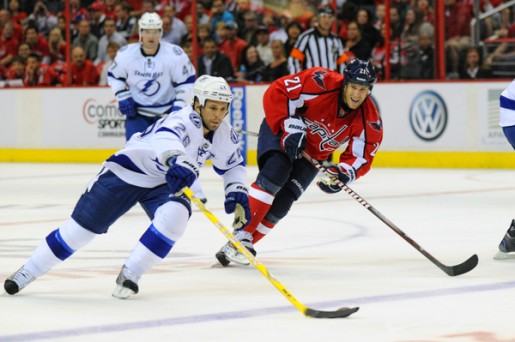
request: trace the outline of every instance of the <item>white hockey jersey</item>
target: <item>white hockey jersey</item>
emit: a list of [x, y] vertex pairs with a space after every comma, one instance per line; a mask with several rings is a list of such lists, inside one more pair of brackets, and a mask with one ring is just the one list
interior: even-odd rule
[[192, 91], [196, 72], [194, 67], [185, 52], [179, 46], [160, 41], [159, 49], [154, 56], [148, 56], [143, 53], [140, 42], [126, 45], [120, 49], [108, 71], [108, 83], [115, 94], [129, 88], [138, 109], [139, 114], [147, 116], [155, 116], [151, 113], [170, 113], [173, 107], [182, 108], [192, 103]]
[[515, 126], [515, 78], [506, 89], [502, 93], [500, 97], [500, 126], [503, 127]]
[[204, 136], [202, 122], [200, 115], [190, 105], [160, 120], [148, 127], [146, 131], [134, 134], [127, 143], [124, 149], [117, 152], [104, 162], [104, 166], [108, 168], [121, 179], [127, 183], [141, 187], [150, 188], [166, 183], [165, 175], [168, 169], [166, 161], [171, 155], [171, 151], [181, 151], [197, 161], [200, 168], [207, 160], [211, 159], [216, 172], [223, 176], [225, 187], [230, 183], [239, 183], [246, 184], [246, 171], [240, 151], [239, 135], [235, 132], [227, 120], [223, 120], [217, 130], [211, 133], [207, 140]]

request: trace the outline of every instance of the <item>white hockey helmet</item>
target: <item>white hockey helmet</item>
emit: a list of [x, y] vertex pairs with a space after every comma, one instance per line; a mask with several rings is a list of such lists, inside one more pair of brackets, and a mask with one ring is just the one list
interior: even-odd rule
[[233, 95], [231, 91], [230, 87], [224, 78], [220, 77], [216, 77], [207, 75], [203, 75], [198, 78], [194, 84], [193, 89], [193, 95], [198, 98], [200, 106], [204, 107], [206, 100], [211, 100], [216, 101], [225, 102], [230, 104], [233, 98]]
[[147, 12], [142, 15], [138, 21], [138, 27], [140, 39], [141, 42], [142, 29], [153, 29], [160, 30], [160, 38], [162, 37], [163, 33], [163, 28], [162, 30], [163, 23], [160, 16], [157, 13], [153, 12]]

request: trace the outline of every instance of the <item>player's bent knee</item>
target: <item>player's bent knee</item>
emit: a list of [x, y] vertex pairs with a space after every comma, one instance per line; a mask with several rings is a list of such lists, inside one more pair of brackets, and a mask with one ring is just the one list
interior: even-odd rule
[[176, 201], [172, 200], [159, 207], [152, 222], [152, 223], [157, 230], [167, 238], [171, 240], [176, 241], [182, 236], [187, 226], [187, 223], [191, 214], [191, 207], [186, 205], [181, 201]]

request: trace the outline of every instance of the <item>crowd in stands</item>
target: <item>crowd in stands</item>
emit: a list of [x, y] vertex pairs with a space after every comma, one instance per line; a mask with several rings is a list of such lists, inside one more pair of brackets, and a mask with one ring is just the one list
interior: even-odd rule
[[[70, 47], [66, 43], [65, 37], [67, 26], [64, 0], [9, 0], [0, 5], [0, 80], [3, 86], [40, 86], [79, 85], [83, 86], [106, 85], [107, 70], [121, 46], [138, 41], [137, 19], [144, 12], [158, 12], [163, 20], [163, 41], [180, 45], [197, 65], [198, 73], [225, 77], [230, 82], [270, 82], [289, 73], [288, 58], [300, 34], [309, 28], [318, 26], [317, 9], [328, 1], [302, 0], [288, 1], [288, 7], [281, 10], [267, 10], [266, 1], [238, 0], [197, 0], [196, 5], [198, 51], [193, 56], [191, 2], [185, 0], [70, 0]], [[384, 0], [337, 0], [334, 31], [341, 40], [347, 57], [372, 61], [381, 80], [385, 78], [385, 15], [390, 16], [390, 78], [394, 80], [403, 79], [433, 79], [435, 75], [435, 27], [434, 0], [391, 0], [390, 13], [386, 14]], [[515, 68], [515, 26], [513, 5], [481, 21], [481, 46], [472, 46], [470, 21], [474, 18], [473, 0], [444, 0], [446, 78], [451, 79], [474, 79], [513, 76]], [[503, 4], [504, 0], [480, 0], [481, 11], [485, 12]], [[66, 61], [66, 53], [70, 53], [69, 66]]]

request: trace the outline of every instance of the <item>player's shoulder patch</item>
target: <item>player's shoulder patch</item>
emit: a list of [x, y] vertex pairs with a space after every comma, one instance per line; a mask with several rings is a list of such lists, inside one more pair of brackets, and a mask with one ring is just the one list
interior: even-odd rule
[[175, 44], [172, 48], [173, 52], [177, 55], [182, 55], [183, 53], [183, 51], [179, 46], [175, 46]]
[[202, 120], [199, 114], [195, 112], [192, 112], [189, 116], [189, 117], [191, 121], [194, 125], [195, 127], [200, 128], [201, 128], [202, 122]]
[[230, 135], [231, 140], [234, 144], [238, 144], [239, 142], [239, 137], [238, 133], [233, 129], [235, 128], [231, 128]]

